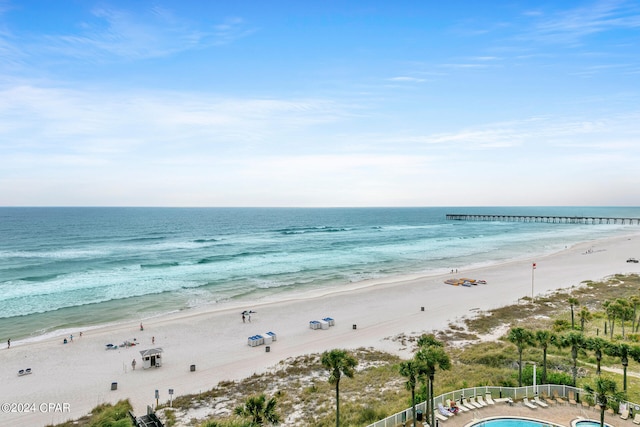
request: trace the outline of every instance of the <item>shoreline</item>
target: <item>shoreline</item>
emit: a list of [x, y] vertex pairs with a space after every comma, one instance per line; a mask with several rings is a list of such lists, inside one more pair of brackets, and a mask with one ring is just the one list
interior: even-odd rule
[[[531, 263], [536, 262], [534, 294], [538, 295], [578, 285], [586, 280], [599, 280], [614, 274], [640, 273], [640, 265], [626, 263], [626, 258], [640, 256], [640, 232], [587, 241], [550, 254], [461, 271], [457, 274], [413, 275], [356, 282], [345, 286], [299, 293], [276, 301], [260, 301], [248, 307], [245, 302], [232, 302], [223, 306], [209, 305], [145, 319], [143, 332], [137, 323], [127, 322], [84, 329], [82, 339], [73, 330], [74, 342], [62, 344], [62, 335], [57, 334], [38, 341], [12, 343], [11, 349], [0, 348], [0, 376], [4, 385], [0, 401], [20, 403], [69, 403], [69, 412], [0, 413], [0, 424], [35, 426], [61, 422], [83, 416], [98, 404], [129, 398], [136, 414], [144, 414], [147, 405], [155, 405], [154, 390], [159, 390], [161, 402], [168, 401], [168, 388], [175, 389], [174, 397], [209, 390], [222, 380], [238, 380], [266, 370], [285, 358], [340, 348], [372, 347], [404, 356], [407, 351], [391, 338], [400, 334], [412, 335], [441, 329], [478, 309], [485, 310], [515, 303], [521, 298], [531, 295], [533, 281]], [[139, 351], [154, 347], [163, 347], [162, 367], [143, 370]], [[274, 331], [278, 337], [267, 353], [264, 346], [251, 347], [247, 345], [247, 336]], [[469, 287], [445, 285], [444, 280], [453, 277], [467, 277], [486, 280], [488, 284]], [[326, 330], [310, 330], [308, 321], [334, 317], [335, 325]], [[134, 340], [142, 345], [105, 351], [105, 344]], [[242, 323], [240, 312], [245, 309], [256, 310], [251, 322]], [[18, 369], [32, 368], [34, 374], [18, 377]], [[130, 370], [133, 357], [138, 360], [138, 370]], [[119, 385], [116, 390], [109, 389], [113, 381]]]
[[[246, 309], [263, 305], [289, 301], [297, 301], [307, 299], [330, 296], [330, 295], [389, 284], [393, 285], [413, 280], [427, 280], [440, 277], [445, 278], [452, 278], [450, 272], [442, 268], [435, 268], [430, 270], [401, 274], [390, 275], [378, 278], [368, 279], [352, 282], [346, 282], [310, 289], [296, 289], [279, 293], [268, 293], [260, 296], [256, 299], [242, 298], [226, 300], [219, 302], [212, 301], [192, 306], [184, 306], [157, 312], [143, 312], [142, 316], [125, 316], [112, 322], [103, 322], [68, 326], [39, 333], [34, 331], [27, 335], [6, 334], [12, 338], [12, 346], [34, 343], [55, 339], [73, 334], [105, 328], [114, 328], [134, 322], [147, 322], [155, 319], [201, 312], [212, 313], [218, 311]], [[459, 275], [468, 272], [497, 267], [527, 260], [538, 259], [563, 252], [569, 248], [558, 248], [542, 250], [535, 256], [529, 256], [521, 254], [513, 258], [485, 261], [461, 266], [455, 271], [460, 271]], [[627, 230], [624, 233], [571, 244], [570, 248], [579, 245], [592, 245], [596, 241], [622, 238], [629, 236], [640, 235], [640, 232], [634, 232]], [[92, 304], [81, 306], [75, 306], [62, 309], [63, 310], [76, 310], [86, 308], [90, 311]], [[99, 304], [115, 304], [119, 302], [115, 300]], [[146, 297], [154, 297], [157, 295], [147, 295]], [[131, 304], [128, 300], [125, 304]], [[24, 317], [34, 316], [31, 314]], [[4, 319], [10, 320], [15, 318]]]

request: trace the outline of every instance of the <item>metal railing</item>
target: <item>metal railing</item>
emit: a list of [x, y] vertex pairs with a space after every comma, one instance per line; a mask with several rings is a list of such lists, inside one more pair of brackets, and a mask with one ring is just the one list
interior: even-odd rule
[[[538, 395], [545, 395], [551, 397], [555, 394], [566, 399], [573, 391], [576, 402], [580, 403], [582, 398], [590, 394], [583, 389], [566, 385], [544, 384], [545, 385], [514, 387], [506, 387], [492, 386], [474, 387], [456, 390], [439, 395], [434, 398], [434, 404], [437, 409], [438, 402], [445, 405], [447, 400], [460, 402], [466, 398], [473, 398], [490, 394], [493, 399], [508, 398], [517, 401]], [[411, 425], [413, 418], [413, 408], [410, 407], [405, 410], [392, 415], [375, 423], [371, 424], [366, 427], [393, 427]], [[429, 414], [427, 414], [427, 402], [422, 402], [415, 405], [417, 418], [421, 417], [425, 424], [429, 422]], [[636, 412], [640, 411], [640, 406], [634, 402], [624, 401], [620, 404], [626, 404], [628, 408], [634, 408]]]

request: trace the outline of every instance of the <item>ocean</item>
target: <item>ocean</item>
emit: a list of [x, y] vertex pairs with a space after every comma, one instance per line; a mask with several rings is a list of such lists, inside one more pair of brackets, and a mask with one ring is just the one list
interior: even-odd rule
[[199, 306], [232, 302], [252, 304], [269, 299], [286, 298], [300, 291], [336, 288], [364, 280], [404, 275], [445, 273], [451, 270], [487, 265], [554, 252], [576, 243], [640, 230], [638, 225], [604, 225], [503, 222], [446, 221], [446, 213], [585, 216], [640, 218], [640, 207], [608, 207], [328, 208], [31, 208], [9, 207], [0, 209], [0, 340], [35, 340], [61, 331], [92, 327], [100, 324], [133, 321]]

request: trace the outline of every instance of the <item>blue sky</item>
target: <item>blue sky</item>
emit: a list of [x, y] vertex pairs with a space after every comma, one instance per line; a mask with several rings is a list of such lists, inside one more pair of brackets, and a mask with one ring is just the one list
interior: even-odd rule
[[639, 205], [640, 188], [640, 4], [635, 0], [551, 1], [193, 1], [0, 0], [0, 206], [460, 206], [483, 205]]

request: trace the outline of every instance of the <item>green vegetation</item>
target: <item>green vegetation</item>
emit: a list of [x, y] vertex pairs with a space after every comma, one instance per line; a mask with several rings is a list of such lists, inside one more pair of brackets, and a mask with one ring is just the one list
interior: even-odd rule
[[344, 350], [335, 349], [324, 353], [321, 355], [321, 363], [329, 372], [329, 383], [335, 386], [336, 396], [336, 427], [340, 425], [339, 387], [341, 376], [343, 375], [349, 378], [353, 378], [358, 361], [353, 355]]
[[266, 423], [273, 425], [279, 424], [280, 418], [276, 410], [276, 406], [277, 402], [275, 398], [271, 398], [267, 401], [265, 393], [258, 396], [251, 396], [245, 401], [244, 405], [236, 407], [234, 411], [235, 414], [242, 417], [251, 419], [250, 426], [262, 426]]
[[[640, 277], [616, 275], [602, 282], [586, 282], [579, 286], [534, 299], [523, 298], [519, 304], [479, 313], [425, 339], [438, 342], [451, 363], [438, 366], [439, 371], [430, 382], [422, 369], [416, 371], [414, 381], [406, 372], [406, 362], [393, 355], [370, 349], [357, 349], [349, 352], [357, 361], [353, 377], [339, 383], [340, 413], [337, 420], [334, 399], [337, 385], [327, 382], [327, 370], [321, 362], [322, 355], [312, 354], [281, 361], [270, 373], [255, 375], [238, 382], [226, 381], [206, 392], [174, 399], [172, 412], [181, 423], [196, 427], [250, 427], [251, 421], [233, 414], [232, 409], [257, 392], [277, 397], [277, 410], [285, 425], [304, 424], [314, 427], [332, 427], [338, 423], [348, 426], [364, 426], [412, 406], [412, 386], [417, 401], [427, 400], [431, 386], [435, 395], [467, 387], [491, 385], [516, 387], [520, 381], [525, 385], [533, 384], [532, 362], [543, 368], [537, 370], [537, 383], [575, 384], [579, 387], [595, 389], [615, 384], [615, 392], [609, 388], [607, 405], [617, 407], [617, 401], [623, 397], [633, 402], [640, 402], [640, 381], [626, 381], [626, 376], [640, 372], [639, 318], [637, 307], [640, 303]], [[402, 335], [392, 339], [414, 351], [414, 358], [420, 350], [420, 337]], [[507, 338], [515, 328], [520, 328], [532, 340], [530, 345], [519, 346]], [[189, 408], [211, 408], [210, 420], [189, 420]], [[577, 307], [574, 321], [572, 327], [572, 311]], [[99, 425], [84, 423], [79, 426]]]
[[127, 400], [121, 400], [114, 405], [108, 404], [103, 404], [98, 406], [91, 411], [91, 415], [87, 416], [75, 421], [69, 421], [58, 425], [55, 427], [131, 427], [132, 425], [128, 413], [132, 408], [130, 402]]

